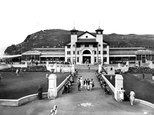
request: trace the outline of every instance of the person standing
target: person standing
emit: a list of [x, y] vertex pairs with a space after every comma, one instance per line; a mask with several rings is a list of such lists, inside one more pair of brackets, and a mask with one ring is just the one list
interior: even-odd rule
[[92, 80], [91, 78], [92, 84], [92, 89], [93, 89], [95, 85], [94, 84], [93, 78]]
[[0, 75], [0, 84], [2, 79], [3, 78], [1, 74]]
[[46, 74], [47, 84], [48, 85], [49, 78], [48, 80], [49, 77], [49, 74]]
[[20, 71], [19, 67], [17, 70], [16, 68], [16, 73], [18, 77], [20, 72]]
[[38, 99], [41, 100], [42, 98], [42, 88], [39, 84], [38, 93]]
[[87, 87], [87, 80], [85, 78], [84, 83], [85, 90]]
[[135, 93], [133, 89], [131, 92], [130, 90], [130, 102], [132, 106], [134, 103], [135, 97]]
[[80, 82], [80, 78], [78, 78], [77, 83], [78, 87], [78, 91], [80, 91], [81, 83]]
[[82, 90], [83, 84], [83, 79], [81, 75], [80, 78], [80, 82], [81, 86], [80, 86]]
[[90, 80], [90, 87], [89, 85], [90, 88], [88, 89], [92, 90], [92, 80]]
[[123, 101], [124, 99], [124, 93], [125, 91], [122, 87], [120, 91], [119, 90], [119, 95], [120, 101]]
[[89, 92], [90, 86], [90, 81], [88, 77], [87, 82], [87, 89]]
[[88, 63], [88, 69], [90, 72], [90, 65]]
[[142, 76], [144, 80], [145, 77], [145, 74], [143, 72]]

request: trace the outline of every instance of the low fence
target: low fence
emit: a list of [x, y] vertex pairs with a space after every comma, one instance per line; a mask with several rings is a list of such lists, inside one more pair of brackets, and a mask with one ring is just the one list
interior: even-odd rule
[[65, 65], [63, 64], [59, 64], [53, 65], [55, 64], [49, 64], [51, 65], [46, 65], [46, 69], [49, 71], [54, 70], [54, 72], [70, 72], [74, 71], [74, 66], [72, 65], [67, 65], [69, 64]]
[[16, 64], [12, 64], [12, 67], [19, 68], [27, 68], [29, 66], [26, 64], [18, 64], [14, 63]]
[[[25, 96], [21, 98], [17, 99], [0, 99], [0, 105], [9, 106], [19, 106], [27, 103], [33, 101], [37, 99], [38, 94], [34, 94], [26, 96]], [[67, 76], [69, 77], [65, 77], [67, 78], [60, 84], [59, 85], [57, 88], [57, 93], [62, 89], [66, 82], [70, 79], [71, 75]], [[44, 92], [42, 95], [42, 98], [47, 98], [48, 96], [48, 92]]]

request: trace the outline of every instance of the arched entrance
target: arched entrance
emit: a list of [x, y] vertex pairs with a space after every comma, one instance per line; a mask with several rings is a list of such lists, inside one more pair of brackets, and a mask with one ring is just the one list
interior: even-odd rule
[[91, 62], [91, 52], [89, 50], [85, 50], [84, 52], [83, 50], [83, 59], [82, 57], [83, 63], [88, 64], [86, 63], [90, 64]]

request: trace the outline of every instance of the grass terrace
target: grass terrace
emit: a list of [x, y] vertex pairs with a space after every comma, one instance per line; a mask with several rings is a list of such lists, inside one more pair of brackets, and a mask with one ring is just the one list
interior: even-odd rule
[[[134, 67], [129, 69], [129, 73], [128, 71], [127, 73], [123, 74], [122, 75], [124, 79], [124, 89], [126, 90], [126, 94], [130, 94], [128, 93], [132, 90], [134, 90], [136, 94], [136, 98], [140, 99], [145, 100], [154, 104], [154, 92], [153, 94], [154, 90], [154, 80], [152, 80], [152, 77], [153, 69], [152, 69], [145, 67], [146, 68], [142, 67], [138, 67], [136, 68]], [[112, 76], [112, 80], [110, 75], [105, 75], [106, 78], [111, 82], [114, 87], [115, 85], [115, 76]], [[144, 72], [144, 76], [145, 76], [143, 80], [143, 74]]]
[[[17, 99], [27, 95], [33, 94], [37, 93], [38, 87], [40, 84], [43, 88], [43, 92], [47, 92], [48, 88], [47, 77], [46, 79], [46, 74], [50, 74], [50, 72], [45, 71], [41, 72], [37, 71], [33, 71], [27, 72], [29, 71], [24, 71], [20, 72], [20, 74], [18, 77], [16, 74], [14, 71], [14, 69], [11, 73], [10, 71], [8, 72], [5, 70], [4, 70], [0, 72], [1, 76], [3, 77], [0, 83], [0, 99]], [[56, 73], [57, 77], [57, 86], [71, 73]]]

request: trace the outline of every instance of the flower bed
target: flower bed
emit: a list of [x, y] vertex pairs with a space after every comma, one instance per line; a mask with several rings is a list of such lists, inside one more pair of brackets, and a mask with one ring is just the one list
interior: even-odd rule
[[129, 69], [127, 73], [144, 73], [149, 74], [149, 73], [153, 74], [154, 73], [154, 69], [152, 69], [148, 67], [129, 67]]

